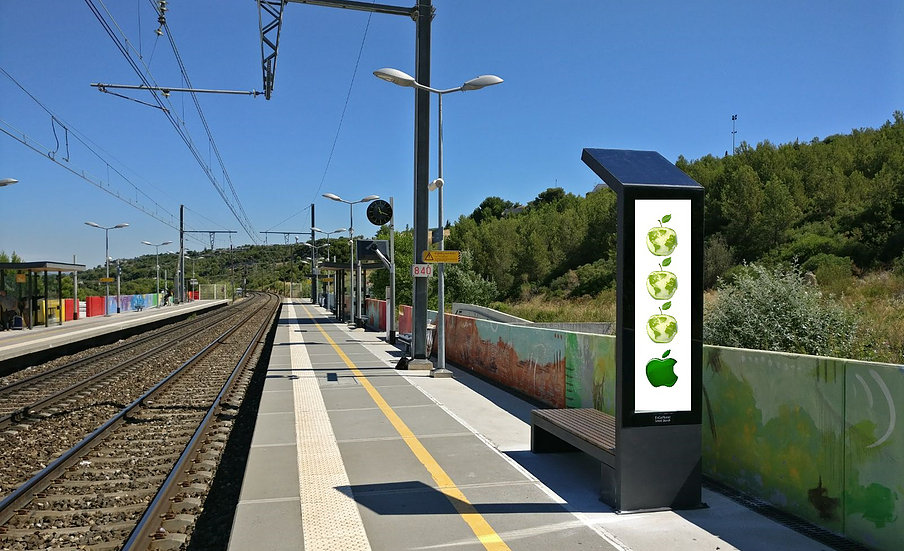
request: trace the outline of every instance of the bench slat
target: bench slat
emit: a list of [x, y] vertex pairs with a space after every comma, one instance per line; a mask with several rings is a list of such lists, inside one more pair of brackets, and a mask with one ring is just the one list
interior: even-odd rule
[[585, 408], [575, 409], [551, 409], [533, 410], [532, 415], [539, 419], [542, 419], [566, 432], [570, 433], [574, 436], [606, 451], [614, 454], [615, 448], [615, 419], [610, 415], [595, 409]]

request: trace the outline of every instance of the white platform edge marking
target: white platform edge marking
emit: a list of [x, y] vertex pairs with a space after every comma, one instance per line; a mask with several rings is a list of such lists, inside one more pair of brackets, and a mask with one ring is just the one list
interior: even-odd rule
[[[338, 549], [351, 551], [371, 549], [356, 502], [353, 497], [349, 481], [338, 446], [309, 356], [304, 346], [290, 346], [292, 369], [299, 377], [293, 381], [296, 415], [296, 429], [299, 463], [299, 478], [301, 502], [301, 515], [305, 551], [315, 551]], [[304, 343], [303, 334], [289, 327], [289, 344]], [[305, 317], [301, 308], [293, 305], [294, 319]]]

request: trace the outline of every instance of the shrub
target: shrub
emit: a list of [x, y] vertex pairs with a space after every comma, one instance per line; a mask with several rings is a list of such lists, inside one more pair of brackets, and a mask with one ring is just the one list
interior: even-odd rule
[[704, 311], [704, 339], [707, 344], [827, 356], [850, 357], [856, 348], [857, 320], [840, 306], [827, 301], [816, 287], [806, 284], [798, 266], [769, 268], [754, 263], [737, 272], [734, 283], [723, 283], [716, 299], [707, 305]]
[[734, 264], [734, 255], [732, 250], [729, 246], [725, 237], [720, 234], [716, 234], [707, 240], [704, 249], [703, 265], [704, 279], [703, 285], [705, 289], [712, 288], [717, 282]]
[[821, 253], [813, 256], [801, 265], [801, 270], [813, 272], [820, 287], [824, 290], [837, 296], [842, 294], [852, 285], [852, 273], [853, 263], [849, 257], [841, 257], [830, 254]]

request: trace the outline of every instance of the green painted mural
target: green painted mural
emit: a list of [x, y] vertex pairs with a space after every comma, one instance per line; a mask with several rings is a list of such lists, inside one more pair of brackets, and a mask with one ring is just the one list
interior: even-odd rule
[[808, 356], [706, 346], [704, 350], [704, 469], [706, 474], [740, 490], [763, 499], [799, 517], [877, 549], [897, 549], [904, 538], [904, 475], [904, 436], [896, 422], [896, 411], [904, 396], [904, 367]]
[[565, 354], [566, 373], [565, 396], [566, 407], [575, 408], [595, 408], [610, 414], [615, 415], [615, 336], [578, 333], [566, 333]]

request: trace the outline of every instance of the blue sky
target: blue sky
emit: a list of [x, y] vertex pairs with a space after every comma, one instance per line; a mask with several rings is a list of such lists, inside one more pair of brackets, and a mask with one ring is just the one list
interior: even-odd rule
[[[904, 5], [901, 1], [634, 2], [507, 0], [435, 0], [432, 47], [432, 85], [449, 88], [480, 74], [497, 74], [506, 82], [483, 90], [445, 96], [444, 104], [445, 218], [468, 214], [488, 195], [525, 203], [550, 186], [583, 195], [599, 181], [580, 161], [582, 147], [657, 150], [670, 160], [723, 154], [731, 148], [731, 114], [737, 114], [737, 141], [782, 143], [879, 126], [904, 106]], [[234, 246], [252, 242], [161, 110], [99, 92], [89, 83], [139, 84], [139, 79], [84, 1], [34, 0], [0, 2], [0, 66], [54, 114], [59, 123], [0, 72], [0, 129], [19, 135], [72, 169], [77, 175], [0, 132], [0, 178], [17, 178], [20, 183], [0, 189], [0, 249], [30, 260], [72, 261], [95, 266], [103, 261], [103, 233], [82, 223], [89, 220], [108, 226], [127, 221], [131, 227], [110, 232], [110, 256], [128, 258], [153, 251], [139, 242], [177, 240], [177, 231], [103, 190], [121, 195], [177, 225], [180, 202], [186, 205], [186, 226], [198, 230], [236, 230]], [[402, 17], [290, 4], [285, 10], [273, 99], [204, 94], [197, 96], [234, 188], [254, 231], [309, 231], [310, 203], [316, 204], [316, 226], [328, 230], [348, 226], [349, 207], [321, 198], [326, 191], [354, 200], [369, 194], [395, 198], [397, 228], [413, 222], [413, 91], [375, 79], [372, 70], [390, 66], [414, 74], [414, 23]], [[262, 89], [257, 6], [252, 0], [224, 2], [170, 0], [167, 22], [194, 88], [247, 90]], [[184, 86], [168, 38], [155, 35], [156, 19], [150, 0], [91, 0], [110, 25], [117, 25], [160, 86]], [[201, 156], [227, 194], [231, 194], [189, 95], [172, 93], [170, 101]], [[360, 205], [355, 208], [356, 233], [374, 235]], [[432, 102], [431, 155], [435, 163], [435, 98]], [[148, 92], [121, 92], [151, 102]], [[199, 251], [207, 235], [186, 245]], [[431, 198], [430, 224], [436, 223], [435, 204]], [[77, 176], [84, 172], [104, 190]], [[92, 143], [89, 150], [76, 139], [76, 134]], [[269, 235], [269, 242], [284, 242], [281, 235]], [[230, 245], [221, 234], [216, 247]]]

